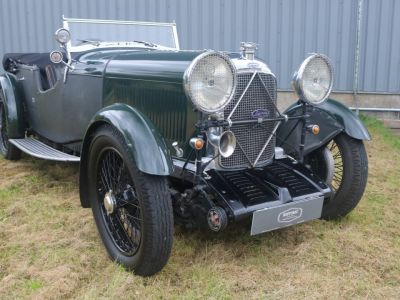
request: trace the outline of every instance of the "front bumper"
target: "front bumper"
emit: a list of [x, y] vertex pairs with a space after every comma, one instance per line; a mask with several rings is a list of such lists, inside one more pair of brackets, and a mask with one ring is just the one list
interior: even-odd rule
[[[299, 163], [287, 159], [275, 160], [272, 164], [261, 168], [256, 168], [237, 171], [222, 171], [212, 170], [207, 172], [209, 176], [204, 179], [209, 189], [215, 197], [215, 201], [226, 210], [231, 221], [238, 221], [253, 216], [254, 213], [268, 209], [275, 208], [290, 208], [290, 203], [302, 203], [314, 199], [320, 199], [322, 210], [322, 205], [324, 201], [328, 201], [331, 195], [331, 189], [319, 178], [309, 170]], [[292, 225], [290, 222], [284, 222], [277, 228]], [[305, 220], [321, 217], [313, 213], [311, 217]], [[278, 209], [274, 211], [278, 214], [283, 211]], [[317, 209], [315, 205], [312, 209]]]

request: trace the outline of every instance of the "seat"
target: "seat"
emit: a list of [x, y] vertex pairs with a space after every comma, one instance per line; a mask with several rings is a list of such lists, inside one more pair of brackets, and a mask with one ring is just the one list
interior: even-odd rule
[[36, 66], [40, 69], [41, 88], [43, 91], [53, 88], [57, 81], [57, 75], [54, 66], [50, 60], [50, 53], [9, 53], [4, 55], [3, 60], [3, 66], [6, 71], [13, 73], [17, 73], [17, 64], [21, 64], [31, 66]]

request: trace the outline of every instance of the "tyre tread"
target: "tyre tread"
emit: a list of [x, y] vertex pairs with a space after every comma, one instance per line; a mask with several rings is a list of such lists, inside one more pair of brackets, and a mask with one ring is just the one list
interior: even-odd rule
[[135, 188], [144, 201], [141, 201], [141, 209], [143, 214], [147, 216], [146, 222], [144, 222], [142, 230], [144, 238], [140, 247], [144, 247], [140, 252], [140, 258], [135, 265], [124, 264], [118, 257], [113, 257], [109, 250], [110, 257], [121, 263], [126, 269], [134, 271], [136, 275], [145, 276], [150, 276], [160, 271], [166, 264], [170, 256], [173, 242], [173, 230], [174, 226], [172, 204], [166, 178], [161, 176], [151, 175], [141, 172], [137, 167], [130, 149], [124, 140], [120, 132], [114, 127], [110, 125], [103, 125], [97, 129], [92, 138], [97, 135], [113, 135], [124, 149], [125, 157], [129, 162], [132, 167], [135, 178]]
[[335, 140], [338, 146], [342, 147], [343, 151], [348, 153], [350, 157], [347, 158], [351, 160], [351, 166], [348, 161], [344, 161], [344, 164], [348, 164], [348, 173], [345, 173], [343, 178], [344, 182], [337, 192], [333, 201], [327, 204], [324, 208], [322, 218], [330, 220], [331, 219], [336, 219], [345, 216], [357, 206], [363, 195], [367, 183], [368, 175], [368, 161], [365, 147], [362, 141], [350, 137], [342, 132]]

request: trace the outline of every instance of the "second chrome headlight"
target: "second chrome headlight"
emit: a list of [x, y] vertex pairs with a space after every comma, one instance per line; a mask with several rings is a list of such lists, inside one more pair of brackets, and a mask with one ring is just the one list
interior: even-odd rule
[[301, 100], [314, 104], [320, 104], [330, 95], [333, 83], [333, 68], [327, 56], [320, 54], [313, 54], [305, 59], [298, 70], [294, 75], [293, 82], [295, 90]]
[[236, 85], [236, 70], [229, 58], [224, 54], [214, 51], [208, 51], [196, 57], [185, 72], [184, 77], [184, 82], [186, 94], [200, 111], [207, 113], [211, 113], [219, 111], [225, 107], [231, 100], [234, 94]]

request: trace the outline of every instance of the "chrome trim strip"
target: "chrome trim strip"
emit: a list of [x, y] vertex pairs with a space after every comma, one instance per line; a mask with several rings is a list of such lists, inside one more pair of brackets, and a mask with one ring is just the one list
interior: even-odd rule
[[125, 24], [129, 25], [133, 24], [137, 25], [156, 26], [154, 25], [167, 27], [170, 26], [176, 26], [175, 22], [170, 23], [166, 22], [155, 22], [137, 21], [117, 20], [96, 19], [87, 19], [71, 18], [67, 18], [63, 15], [63, 21], [79, 23], [87, 23], [112, 24]]
[[173, 33], [175, 44], [175, 46], [176, 50], [180, 50], [180, 46], [177, 30], [176, 24], [174, 23], [172, 24], [175, 24], [171, 27], [173, 27]]

